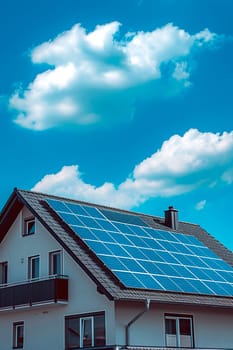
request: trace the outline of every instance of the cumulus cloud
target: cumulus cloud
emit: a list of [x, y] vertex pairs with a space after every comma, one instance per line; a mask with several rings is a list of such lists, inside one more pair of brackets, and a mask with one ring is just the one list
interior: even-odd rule
[[[43, 130], [67, 124], [77, 125], [104, 124], [127, 120], [132, 117], [134, 102], [143, 95], [158, 96], [162, 93], [170, 95], [190, 85], [190, 77], [191, 71], [190, 60], [193, 56], [194, 52], [215, 42], [218, 36], [207, 29], [193, 35], [171, 24], [166, 25], [149, 32], [140, 31], [133, 33], [127, 33], [120, 37], [119, 31], [120, 23], [116, 21], [102, 25], [97, 25], [93, 31], [88, 32], [78, 24], [74, 25], [71, 29], [60, 34], [54, 39], [35, 47], [31, 54], [33, 64], [48, 64], [48, 69], [37, 75], [33, 81], [24, 89], [17, 89], [9, 100], [10, 108], [15, 110], [16, 115], [15, 122], [23, 127], [36, 130]], [[160, 89], [160, 83], [164, 85], [165, 81], [167, 85], [166, 89]]]
[[[134, 167], [132, 174], [125, 179], [120, 185], [116, 186], [112, 182], [107, 182], [102, 185], [97, 187], [84, 181], [80, 172], [78, 165], [66, 166], [56, 173], [47, 175], [34, 186], [32, 190], [70, 197], [86, 201], [90, 201], [123, 208], [133, 208], [153, 197], [168, 197], [192, 191], [199, 188], [206, 187], [213, 188], [213, 183], [215, 183], [215, 187], [220, 183], [230, 184], [232, 178], [233, 160], [233, 132], [216, 133], [206, 132], [202, 133], [196, 129], [190, 129], [182, 136], [174, 135], [162, 144], [162, 147], [149, 157]], [[203, 208], [206, 202], [203, 200], [195, 207], [199, 210]]]

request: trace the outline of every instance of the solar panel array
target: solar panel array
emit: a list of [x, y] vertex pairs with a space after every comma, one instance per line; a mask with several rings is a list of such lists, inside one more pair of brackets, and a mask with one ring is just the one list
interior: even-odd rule
[[91, 206], [78, 204], [71, 202], [47, 199], [47, 203], [60, 217], [88, 246], [117, 277], [126, 287], [164, 291], [168, 291], [227, 296], [233, 296], [233, 268], [217, 256], [194, 236], [153, 229], [137, 216], [104, 209], [98, 209]]

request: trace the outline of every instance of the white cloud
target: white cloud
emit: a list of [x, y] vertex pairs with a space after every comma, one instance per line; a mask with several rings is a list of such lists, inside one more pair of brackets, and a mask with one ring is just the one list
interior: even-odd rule
[[[132, 175], [127, 177], [119, 186], [107, 182], [98, 187], [84, 182], [78, 166], [79, 165], [65, 166], [57, 173], [47, 175], [33, 187], [33, 190], [85, 200], [123, 208], [130, 208], [135, 207], [153, 197], [167, 197], [177, 195], [199, 189], [203, 186], [211, 188], [212, 184], [215, 183], [215, 188], [220, 181], [229, 184], [229, 173], [232, 177], [233, 149], [233, 131], [228, 133], [224, 132], [223, 134], [206, 132], [202, 133], [195, 129], [191, 129], [182, 136], [175, 135], [163, 143], [161, 149], [156, 151], [152, 156], [144, 160], [134, 168]], [[204, 207], [206, 201], [201, 201], [196, 208], [200, 210]]]
[[197, 203], [195, 208], [197, 209], [195, 210], [200, 210], [204, 209], [205, 206], [207, 201], [206, 200], [202, 200]]
[[195, 38], [199, 40], [198, 44], [199, 46], [203, 44], [204, 43], [209, 43], [213, 41], [213, 39], [217, 38], [215, 33], [211, 33], [208, 29], [207, 27], [205, 30], [204, 28], [204, 30], [200, 32], [195, 35]]
[[185, 136], [174, 135], [169, 140], [164, 142], [161, 149], [135, 167], [134, 172], [134, 176], [137, 178], [156, 178], [170, 174], [179, 178], [185, 176], [187, 172], [193, 174], [198, 173], [204, 169], [218, 168], [225, 164], [228, 160], [233, 158], [232, 150], [233, 132], [229, 133], [225, 132], [221, 135], [218, 133], [215, 134], [210, 132], [202, 133], [195, 129], [191, 129], [183, 135]]
[[[207, 29], [193, 35], [171, 24], [166, 25], [150, 32], [141, 31], [134, 33], [127, 33], [120, 39], [116, 37], [120, 27], [120, 23], [115, 21], [104, 25], [98, 25], [93, 31], [88, 32], [78, 24], [74, 25], [71, 29], [59, 35], [54, 39], [35, 47], [31, 54], [33, 64], [48, 64], [48, 69], [37, 75], [25, 90], [16, 90], [10, 100], [10, 108], [16, 111], [15, 122], [23, 127], [36, 130], [43, 130], [67, 124], [83, 125], [84, 124], [111, 123], [121, 120], [127, 120], [132, 116], [134, 101], [143, 95], [158, 96], [162, 93], [158, 83], [164, 83], [164, 73], [166, 77], [166, 81], [175, 82], [177, 86], [165, 89], [168, 96], [190, 85], [190, 60], [196, 50], [215, 42], [217, 35], [212, 33]], [[150, 88], [145, 86], [150, 81]]]
[[229, 184], [233, 183], [233, 167], [230, 169], [229, 169], [223, 173], [222, 178], [222, 180], [228, 183]]
[[180, 80], [186, 81], [185, 82], [185, 86], [189, 86], [191, 84], [188, 79], [189, 79], [190, 74], [187, 70], [187, 62], [178, 62], [175, 64], [175, 68], [173, 72], [172, 77], [179, 81]]

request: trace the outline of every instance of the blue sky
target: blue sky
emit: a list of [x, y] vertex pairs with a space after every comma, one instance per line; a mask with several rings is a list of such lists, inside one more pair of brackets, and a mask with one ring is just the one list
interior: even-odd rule
[[14, 187], [56, 194], [162, 216], [166, 208], [171, 204], [178, 209], [180, 219], [201, 225], [229, 248], [233, 249], [232, 215], [233, 173], [233, 130], [232, 119], [233, 111], [232, 94], [233, 68], [233, 28], [232, 24], [233, 2], [229, 0], [117, 0], [69, 0], [49, 1], [41, 0], [37, 2], [12, 0], [4, 3], [0, 15], [0, 43], [2, 48], [0, 59], [0, 124], [1, 138], [0, 207], [4, 205]]

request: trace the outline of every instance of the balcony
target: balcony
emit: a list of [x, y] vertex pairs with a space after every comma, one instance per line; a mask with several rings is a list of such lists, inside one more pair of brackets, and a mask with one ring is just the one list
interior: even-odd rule
[[41, 304], [49, 304], [68, 303], [68, 280], [67, 276], [58, 276], [53, 276], [45, 278], [11, 284], [0, 286], [0, 311], [25, 307], [37, 306]]
[[227, 348], [221, 347], [223, 348], [210, 347], [206, 348], [202, 347], [172, 347], [150, 346], [124, 346], [120, 348], [116, 346], [114, 350], [233, 350], [233, 348]]
[[112, 346], [105, 345], [107, 346], [97, 347], [81, 348], [77, 347], [74, 349], [81, 350], [233, 350], [233, 348], [223, 348], [225, 347], [220, 348], [210, 347], [206, 348], [200, 347], [190, 347], [171, 347], [151, 346], [133, 346], [111, 345]]
[[161, 346], [141, 346], [134, 345], [136, 346], [130, 345], [131, 346], [117, 345], [113, 345], [109, 346], [96, 347], [88, 348], [81, 348], [78, 350], [233, 350], [233, 348], [223, 348], [225, 347], [219, 348], [212, 347], [206, 348], [198, 347], [190, 348], [180, 347], [182, 348], [177, 347]]

